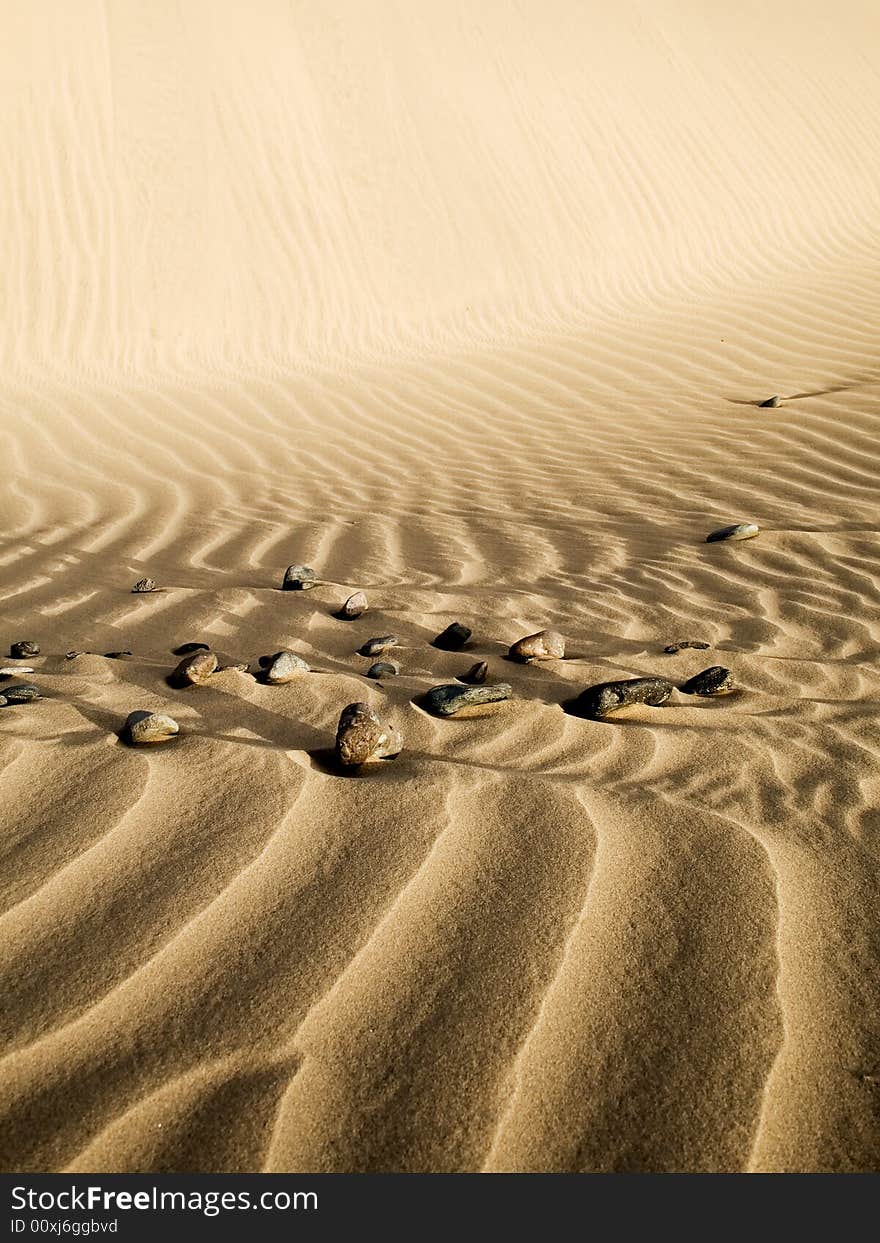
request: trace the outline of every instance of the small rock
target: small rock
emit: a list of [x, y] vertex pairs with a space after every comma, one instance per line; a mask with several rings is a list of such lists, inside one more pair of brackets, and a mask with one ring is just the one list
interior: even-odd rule
[[5, 706], [7, 702], [5, 695], [0, 694], [0, 707]]
[[400, 665], [396, 662], [374, 662], [366, 672], [366, 676], [375, 680], [379, 680], [385, 677], [398, 676], [400, 672]]
[[343, 767], [355, 767], [365, 763], [393, 757], [399, 754], [402, 748], [402, 738], [398, 730], [383, 723], [377, 713], [366, 703], [354, 703], [347, 706], [340, 715], [335, 742], [336, 755], [339, 762]]
[[461, 623], [453, 622], [432, 640], [434, 646], [443, 650], [457, 651], [462, 649], [472, 636], [472, 630]]
[[0, 676], [4, 677], [19, 676], [27, 674], [32, 674], [36, 671], [33, 667], [25, 665], [18, 665], [16, 666], [6, 666], [0, 667]]
[[132, 589], [132, 594], [144, 594], [154, 592], [158, 589], [155, 581], [150, 578], [144, 578], [135, 583]]
[[721, 666], [713, 666], [695, 675], [680, 686], [679, 690], [684, 693], [707, 697], [727, 694], [736, 688], [732, 673], [729, 669]]
[[494, 685], [465, 687], [455, 684], [448, 684], [432, 688], [425, 697], [425, 703], [429, 710], [442, 717], [450, 717], [466, 709], [510, 699], [514, 692], [509, 684], [499, 683]]
[[749, 539], [758, 535], [760, 530], [759, 525], [752, 523], [739, 523], [715, 530], [706, 537], [706, 542], [737, 541]]
[[477, 661], [465, 674], [461, 675], [461, 681], [471, 684], [476, 685], [485, 683], [488, 672], [488, 663], [485, 661]]
[[282, 590], [290, 590], [303, 591], [311, 589], [316, 585], [316, 574], [312, 568], [304, 565], [292, 565], [287, 567], [283, 577]]
[[703, 650], [708, 649], [710, 645], [708, 643], [697, 641], [681, 641], [664, 647], [664, 653], [669, 654], [674, 654], [681, 650], [688, 649], [694, 649]]
[[359, 654], [366, 657], [372, 657], [392, 647], [400, 646], [400, 640], [396, 635], [390, 634], [383, 636], [375, 637], [365, 642], [359, 650]]
[[345, 602], [339, 611], [338, 616], [347, 619], [353, 619], [362, 615], [368, 609], [368, 603], [367, 598], [364, 592], [358, 591], [350, 596]]
[[563, 659], [565, 651], [565, 641], [562, 635], [552, 630], [544, 630], [520, 639], [510, 647], [508, 655], [512, 659], [525, 663], [534, 660]]
[[310, 667], [304, 660], [291, 651], [283, 650], [273, 656], [266, 667], [265, 678], [266, 682], [272, 684], [283, 684], [294, 680], [299, 674], [310, 672]]
[[595, 719], [603, 719], [611, 713], [627, 706], [644, 703], [653, 706], [659, 706], [666, 702], [673, 689], [672, 683], [661, 677], [645, 677], [619, 680], [596, 685], [582, 692], [575, 702], [576, 711], [580, 714]]
[[126, 721], [126, 729], [132, 742], [138, 744], [155, 743], [167, 741], [178, 734], [179, 727], [176, 721], [168, 715], [157, 713], [150, 713], [143, 711], [135, 711], [130, 714]]
[[782, 404], [782, 400], [779, 396], [775, 395], [758, 403], [760, 408], [777, 408]]
[[3, 694], [7, 703], [24, 703], [34, 701], [40, 699], [41, 695], [39, 689], [35, 686], [31, 684], [18, 684], [4, 687]]
[[10, 654], [13, 658], [18, 659], [36, 656], [40, 654], [40, 649], [39, 645], [31, 641], [20, 641], [11, 645], [10, 650]]
[[173, 654], [181, 656], [187, 655], [199, 651], [210, 651], [209, 645], [201, 642], [187, 642], [174, 649]]
[[211, 651], [199, 651], [183, 659], [173, 672], [172, 679], [175, 683], [185, 685], [205, 685], [218, 668], [217, 656]]
[[71, 649], [66, 652], [65, 657], [68, 660], [73, 660], [84, 654], [83, 652], [75, 649]]

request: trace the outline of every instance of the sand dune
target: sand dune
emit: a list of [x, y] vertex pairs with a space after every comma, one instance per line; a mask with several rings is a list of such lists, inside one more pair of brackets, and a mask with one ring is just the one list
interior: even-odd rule
[[[877, 558], [880, 397], [876, 10], [870, 3], [653, 4], [203, 3], [35, 3], [4, 7], [0, 206], [2, 412], [6, 452], [0, 552], [3, 643], [34, 638], [40, 703], [1, 708], [2, 826], [0, 1162], [17, 1170], [863, 1170], [876, 1168], [880, 624]], [[635, 707], [607, 724], [572, 717], [562, 705], [593, 682], [659, 672], [679, 682], [711, 663], [730, 667], [741, 689], [731, 697]], [[370, 701], [405, 734], [400, 759], [350, 780], [327, 762], [339, 711], [355, 700]], [[230, 663], [291, 647], [314, 671], [280, 687], [232, 670], [186, 692], [165, 683], [183, 642], [204, 641]], [[419, 697], [482, 657], [518, 697], [477, 718], [445, 721], [428, 715]], [[182, 734], [165, 747], [131, 748], [117, 734], [131, 710], [169, 711]], [[519, 667], [503, 659], [514, 639], [546, 626], [567, 636], [566, 660]], [[367, 682], [364, 639], [394, 631], [401, 677]], [[277, 590], [291, 561], [315, 565], [322, 583], [307, 594]], [[748, 543], [706, 545], [710, 529], [746, 519], [763, 529]], [[465, 652], [440, 652], [429, 640], [454, 619], [475, 631]], [[332, 615], [355, 588], [367, 591], [371, 610], [355, 623]], [[679, 639], [704, 640], [712, 650], [662, 654]], [[146, 574], [164, 590], [131, 595]]]

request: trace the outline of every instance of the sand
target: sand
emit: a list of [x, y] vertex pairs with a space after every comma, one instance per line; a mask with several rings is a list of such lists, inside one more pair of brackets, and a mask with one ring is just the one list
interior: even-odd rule
[[[0, 402], [3, 425], [1, 643], [33, 638], [40, 703], [0, 709], [2, 840], [0, 1161], [8, 1169], [116, 1171], [860, 1171], [878, 1167], [878, 988], [878, 401], [880, 16], [874, 3], [547, 2], [33, 2], [4, 5], [0, 54]], [[734, 671], [737, 694], [634, 707], [607, 723], [579, 720], [561, 706], [593, 682], [658, 673], [679, 682], [714, 663]], [[314, 671], [281, 687], [232, 671], [185, 692], [164, 682], [184, 642], [205, 641], [229, 663], [291, 647]], [[341, 708], [366, 700], [405, 735], [401, 757], [344, 778], [328, 759]], [[518, 698], [463, 721], [432, 718], [418, 700], [481, 658]], [[117, 733], [132, 710], [170, 712], [181, 736], [155, 748], [124, 746]], [[519, 667], [503, 659], [513, 640], [547, 626], [566, 635], [566, 659]], [[389, 631], [401, 637], [399, 678], [370, 683], [360, 644]], [[288, 563], [314, 565], [322, 583], [309, 593], [278, 591]], [[457, 619], [475, 632], [463, 653], [434, 650], [430, 638]], [[762, 532], [744, 544], [705, 544], [711, 529], [748, 520]], [[357, 588], [368, 592], [370, 612], [347, 624], [331, 614]], [[710, 650], [662, 651], [681, 639], [709, 642]], [[164, 590], [131, 595], [144, 575]]]

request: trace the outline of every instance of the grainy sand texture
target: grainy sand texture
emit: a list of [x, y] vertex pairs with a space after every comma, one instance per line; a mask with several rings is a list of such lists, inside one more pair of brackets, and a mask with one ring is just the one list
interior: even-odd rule
[[[36, 685], [41, 700], [0, 706], [0, 1023], [0, 1153], [4, 1169], [96, 1171], [861, 1171], [877, 1168], [880, 1022], [878, 959], [880, 295], [880, 12], [874, 0], [396, 0], [4, 0], [0, 5], [0, 415], [3, 425], [0, 551], [3, 659], [20, 639], [39, 645], [0, 686]], [[672, 694], [593, 721], [568, 703], [597, 682], [654, 675], [680, 683], [716, 664], [731, 670], [737, 690], [720, 698]], [[404, 736], [400, 757], [343, 772], [332, 755], [338, 717], [361, 701]], [[447, 720], [428, 711], [423, 696], [482, 660], [515, 697]], [[183, 690], [165, 681], [186, 642], [206, 643], [229, 669]], [[170, 714], [180, 733], [165, 743], [129, 745], [122, 725], [136, 710]], [[547, 627], [565, 636], [565, 659], [511, 663], [508, 645]], [[362, 643], [393, 632], [400, 675], [369, 681]], [[260, 679], [258, 659], [288, 648], [311, 666], [281, 685]], [[474, 631], [463, 651], [437, 650], [430, 640], [454, 620]], [[756, 539], [706, 543], [711, 530], [742, 521], [760, 525]], [[315, 568], [312, 590], [279, 590], [291, 563]], [[359, 589], [370, 607], [355, 621], [333, 615]], [[162, 590], [131, 594], [145, 576]]]

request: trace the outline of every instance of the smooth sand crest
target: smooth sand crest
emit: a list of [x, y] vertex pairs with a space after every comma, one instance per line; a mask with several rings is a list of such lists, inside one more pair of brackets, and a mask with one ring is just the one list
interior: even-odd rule
[[[41, 702], [0, 708], [2, 808], [0, 1163], [18, 1170], [865, 1170], [877, 1167], [878, 1013], [878, 409], [876, 206], [880, 184], [876, 5], [704, 4], [304, 4], [4, 5], [0, 203], [2, 415], [6, 434], [0, 558], [4, 646], [31, 637]], [[681, 695], [595, 723], [565, 712], [567, 701], [595, 682], [660, 673], [677, 684], [714, 663], [731, 668], [741, 690], [718, 701]], [[402, 756], [352, 779], [328, 758], [341, 708], [365, 700], [404, 732]], [[275, 687], [233, 670], [186, 691], [167, 685], [179, 644], [206, 641], [226, 665], [290, 648], [314, 671]], [[518, 698], [464, 720], [431, 717], [421, 696], [483, 659]], [[172, 743], [133, 748], [118, 733], [133, 710], [169, 712], [182, 731]], [[548, 627], [566, 636], [566, 659], [519, 666], [504, 658], [515, 639]], [[372, 683], [360, 645], [390, 632], [401, 676]], [[705, 544], [712, 529], [754, 520], [761, 535], [740, 545]], [[290, 563], [316, 567], [312, 591], [279, 591]], [[430, 646], [453, 620], [474, 630], [460, 653]], [[333, 614], [359, 588], [370, 610], [352, 622]], [[680, 639], [711, 644], [664, 655]], [[163, 590], [130, 593], [147, 576]]]

